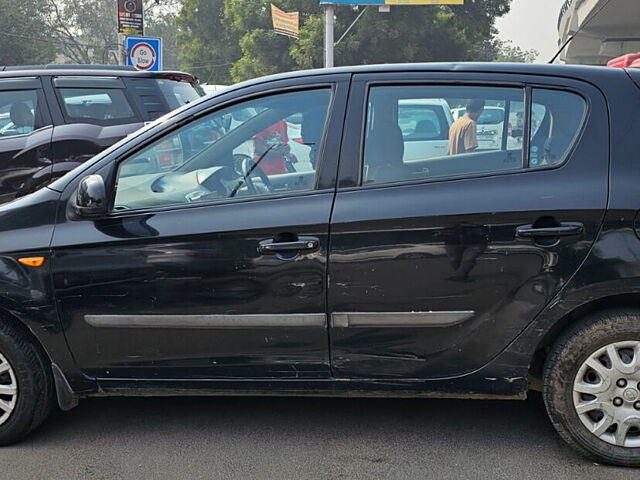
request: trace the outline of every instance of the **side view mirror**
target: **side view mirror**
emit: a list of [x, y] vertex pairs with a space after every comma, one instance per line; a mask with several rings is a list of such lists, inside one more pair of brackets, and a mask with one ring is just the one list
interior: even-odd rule
[[83, 216], [93, 216], [103, 214], [107, 212], [107, 199], [106, 190], [103, 178], [99, 175], [94, 174], [85, 177], [81, 180], [76, 193], [75, 208], [77, 214]]

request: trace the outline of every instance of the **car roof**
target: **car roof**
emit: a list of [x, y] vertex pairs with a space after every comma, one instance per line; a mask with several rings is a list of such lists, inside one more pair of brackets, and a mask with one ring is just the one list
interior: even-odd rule
[[184, 76], [193, 78], [195, 81], [196, 77], [186, 72], [176, 71], [163, 71], [157, 72], [139, 71], [132, 67], [116, 65], [83, 65], [77, 64], [63, 65], [52, 64], [48, 65], [6, 66], [0, 66], [0, 78], [18, 77], [47, 75], [56, 76], [108, 76], [131, 77], [164, 78], [173, 76], [177, 77]]
[[350, 66], [305, 70], [283, 73], [256, 78], [230, 86], [225, 92], [270, 81], [283, 80], [313, 76], [339, 74], [358, 74], [430, 72], [492, 73], [551, 76], [590, 80], [603, 76], [627, 76], [625, 69], [602, 66], [547, 64], [506, 63], [498, 62], [470, 62], [444, 63], [433, 62], [429, 63], [408, 63]]

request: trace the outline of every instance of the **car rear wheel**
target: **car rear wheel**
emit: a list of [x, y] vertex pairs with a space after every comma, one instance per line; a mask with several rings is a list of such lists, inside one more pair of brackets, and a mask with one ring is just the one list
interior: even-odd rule
[[601, 462], [626, 466], [640, 466], [640, 310], [598, 312], [590, 316], [568, 330], [554, 345], [545, 364], [544, 379], [544, 397], [547, 410], [555, 428], [566, 441], [579, 451]]
[[0, 318], [0, 445], [6, 445], [14, 443], [27, 435], [42, 423], [49, 413], [54, 403], [54, 392], [51, 368], [40, 349], [28, 334], [5, 323]]

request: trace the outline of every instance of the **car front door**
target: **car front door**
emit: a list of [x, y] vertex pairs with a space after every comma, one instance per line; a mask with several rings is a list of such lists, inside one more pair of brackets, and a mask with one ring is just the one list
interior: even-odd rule
[[[543, 79], [456, 73], [455, 79], [445, 74], [409, 74], [404, 76], [360, 75], [354, 80], [341, 159], [340, 182], [331, 223], [329, 306], [331, 314], [331, 349], [333, 370], [338, 377], [437, 378], [457, 376], [479, 369], [500, 352], [552, 299], [579, 267], [589, 251], [600, 228], [606, 206], [608, 169], [608, 121], [606, 104], [600, 92], [586, 84], [567, 80], [558, 85]], [[419, 162], [402, 162], [406, 141], [399, 126], [396, 106], [406, 99], [445, 99], [453, 110], [474, 99], [488, 106], [495, 105], [517, 112], [526, 104], [526, 134], [521, 150], [512, 150], [513, 144], [505, 141], [493, 151], [477, 148], [457, 154], [427, 158]], [[452, 128], [469, 128], [469, 119], [459, 119]]]
[[[349, 80], [348, 76], [324, 77], [322, 82], [299, 80], [294, 89], [288, 84], [234, 100], [239, 94], [228, 94], [215, 100], [226, 104], [206, 113], [199, 112], [181, 125], [119, 161], [114, 173], [99, 171], [107, 178], [115, 175], [112, 213], [99, 219], [65, 217], [56, 228], [53, 243], [53, 273], [59, 309], [69, 346], [81, 370], [100, 379], [144, 378], [167, 379], [218, 378], [322, 378], [330, 375], [326, 315], [326, 276], [328, 245], [328, 224], [334, 196], [339, 143]], [[286, 135], [290, 116], [302, 117], [304, 135], [295, 139]], [[294, 173], [284, 168], [285, 156], [294, 163]]]

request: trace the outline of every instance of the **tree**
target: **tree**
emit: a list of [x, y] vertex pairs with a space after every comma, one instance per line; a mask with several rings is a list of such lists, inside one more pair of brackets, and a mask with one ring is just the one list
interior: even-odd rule
[[510, 41], [506, 41], [496, 40], [496, 54], [494, 58], [495, 61], [503, 62], [532, 63], [537, 59], [540, 54], [536, 49], [525, 50], [520, 47], [515, 45]]
[[[54, 43], [60, 46], [62, 55], [72, 63], [88, 64], [93, 63], [109, 64], [118, 62], [117, 5], [116, 0], [41, 0], [45, 5], [44, 10], [47, 17], [47, 26]], [[154, 0], [144, 0], [145, 34], [151, 36], [163, 36], [164, 64], [177, 64], [176, 40], [170, 23], [183, 2], [179, 0], [162, 0], [161, 4]]]
[[44, 34], [47, 30], [43, 12], [45, 0], [25, 0], [18, 2], [7, 0], [0, 0], [0, 39], [2, 47], [0, 51], [0, 65], [18, 65], [47, 63], [54, 60], [56, 53], [56, 46]]
[[225, 16], [225, 9], [224, 0], [186, 0], [175, 20], [175, 24], [178, 30], [177, 35], [177, 42], [180, 49], [180, 61], [183, 69], [195, 74], [205, 83], [229, 84], [231, 80], [230, 67], [240, 56], [240, 46], [239, 37], [233, 34], [228, 20]]
[[[262, 75], [297, 69], [321, 67], [323, 62], [324, 11], [317, 0], [186, 0], [176, 22], [179, 28], [178, 40], [183, 68], [197, 73], [202, 80], [220, 83], [234, 82]], [[451, 61], [477, 60], [487, 41], [494, 42], [497, 34], [494, 24], [496, 18], [508, 13], [511, 0], [467, 0], [463, 6], [415, 6], [393, 7], [390, 13], [379, 13], [375, 7], [369, 7], [360, 20], [336, 48], [335, 56], [337, 65], [402, 62]], [[272, 2], [285, 11], [299, 11], [301, 18], [300, 38], [296, 40], [275, 33], [272, 28], [270, 6]], [[336, 34], [338, 38], [345, 31], [364, 7], [353, 8], [341, 7], [337, 9]], [[492, 61], [499, 54], [491, 42], [491, 52], [482, 52]]]

